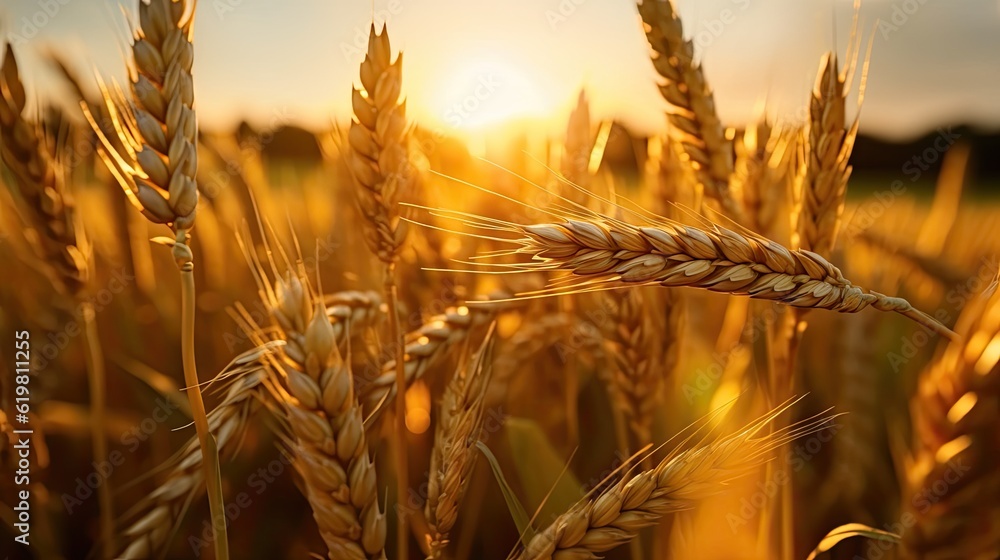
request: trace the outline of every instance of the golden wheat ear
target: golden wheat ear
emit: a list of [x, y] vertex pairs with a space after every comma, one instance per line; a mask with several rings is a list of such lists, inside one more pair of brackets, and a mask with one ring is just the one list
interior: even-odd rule
[[[489, 231], [488, 239], [512, 245], [511, 251], [486, 255], [490, 259], [507, 256], [529, 258], [511, 263], [472, 262], [483, 272], [516, 273], [530, 271], [549, 271], [566, 273], [563, 279], [550, 284], [548, 288], [520, 296], [542, 297], [627, 286], [659, 285], [665, 287], [689, 287], [783, 303], [797, 308], [822, 309], [844, 313], [854, 313], [869, 307], [902, 315], [935, 332], [951, 339], [958, 338], [955, 333], [902, 298], [892, 297], [856, 286], [833, 264], [818, 254], [802, 250], [793, 250], [747, 231], [738, 232], [713, 224], [704, 229], [686, 225], [666, 218], [650, 216], [648, 212], [632, 212], [652, 225], [636, 226], [619, 219], [581, 208], [563, 217], [558, 210], [544, 211], [559, 221], [525, 225], [464, 212], [430, 209], [435, 215], [456, 220], [473, 230]], [[480, 234], [455, 232], [476, 237]], [[528, 207], [532, 206], [498, 195]]]
[[994, 284], [966, 306], [956, 327], [964, 340], [951, 342], [921, 376], [910, 406], [915, 441], [910, 456], [904, 459], [902, 503], [904, 519], [912, 520], [912, 526], [902, 533], [900, 549], [903, 558], [991, 558], [1000, 548], [1000, 474], [995, 465], [1000, 448], [1000, 423], [996, 418], [1000, 400], [1000, 294]]
[[432, 451], [428, 483], [428, 497], [425, 506], [425, 513], [430, 529], [429, 546], [432, 558], [442, 558], [449, 541], [449, 535], [458, 520], [459, 509], [473, 472], [478, 454], [474, 448], [479, 439], [485, 417], [484, 412], [486, 392], [491, 380], [494, 338], [492, 327], [476, 353], [467, 364], [458, 369], [449, 382], [441, 401], [440, 412]]
[[[354, 293], [325, 297], [314, 292], [300, 260], [294, 266], [279, 245], [279, 252], [285, 261], [285, 275], [280, 274], [270, 246], [266, 248], [267, 262], [262, 264], [256, 252], [240, 242], [273, 323], [273, 336], [284, 342], [275, 356], [263, 356], [271, 381], [269, 388], [286, 430], [285, 444], [303, 481], [302, 487], [331, 559], [376, 559], [385, 557], [386, 519], [379, 505], [377, 477], [368, 447], [361, 405], [356, 395], [349, 355], [343, 357], [340, 347], [349, 348], [350, 325], [353, 321], [362, 329], [366, 320], [377, 315], [370, 306], [375, 302]], [[328, 302], [348, 309], [327, 309]], [[358, 304], [357, 313], [351, 311], [350, 304]]]
[[101, 91], [117, 139], [108, 138], [88, 107], [84, 107], [92, 128], [101, 140], [103, 158], [133, 203], [152, 222], [172, 225], [175, 230], [189, 230], [194, 223], [198, 198], [196, 178], [198, 125], [195, 110], [192, 71], [194, 59], [193, 37], [194, 3], [186, 0], [150, 0], [139, 2], [139, 24], [134, 31], [129, 69], [130, 81], [128, 95], [116, 86], [101, 85]]
[[[780, 447], [792, 440], [830, 428], [834, 416], [819, 416], [783, 428], [773, 429], [772, 422], [797, 401], [789, 401], [735, 433], [697, 444], [686, 450], [672, 453], [653, 468], [639, 472], [627, 471], [621, 479], [592, 494], [560, 516], [545, 530], [537, 534], [517, 556], [518, 560], [532, 560], [558, 557], [573, 558], [595, 558], [600, 553], [614, 549], [635, 539], [642, 529], [656, 524], [664, 517], [692, 509], [702, 500], [723, 491], [729, 481], [748, 474], [761, 465], [775, 458]], [[686, 441], [693, 441], [693, 433]]]
[[7, 44], [0, 72], [0, 159], [13, 178], [10, 186], [25, 203], [24, 215], [28, 226], [38, 233], [28, 238], [38, 252], [46, 271], [59, 291], [72, 297], [78, 297], [86, 285], [90, 272], [90, 247], [76, 211], [75, 203], [54, 150], [50, 146], [39, 123], [31, 122], [25, 114], [26, 94], [12, 45]]
[[651, 59], [655, 69], [663, 81], [659, 86], [662, 97], [670, 106], [667, 116], [672, 134], [687, 157], [697, 182], [704, 188], [705, 194], [718, 202], [727, 216], [742, 224], [745, 219], [743, 208], [734, 197], [729, 186], [733, 170], [732, 146], [716, 112], [714, 97], [700, 64], [695, 62], [693, 41], [684, 39], [683, 27], [671, 0], [641, 0], [637, 6], [648, 42], [654, 54]]

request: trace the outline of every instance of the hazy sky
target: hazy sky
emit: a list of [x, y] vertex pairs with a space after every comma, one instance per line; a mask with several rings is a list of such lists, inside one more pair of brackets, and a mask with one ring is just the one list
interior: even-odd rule
[[[581, 86], [587, 88], [596, 118], [617, 117], [645, 133], [663, 128], [664, 119], [646, 44], [633, 1], [619, 0], [200, 0], [196, 25], [195, 79], [199, 116], [206, 125], [228, 125], [245, 116], [264, 126], [281, 123], [324, 124], [349, 114], [351, 84], [355, 80], [373, 11], [377, 21], [388, 21], [393, 46], [404, 50], [404, 87], [410, 117], [433, 127], [478, 130], [508, 118], [542, 119], [554, 130], [560, 128]], [[987, 128], [1000, 128], [1000, 0], [864, 0], [861, 13], [864, 38], [875, 41], [861, 127], [872, 134], [903, 138], [949, 122], [972, 122]], [[823, 51], [835, 48], [843, 55], [848, 43], [852, 6], [850, 0], [678, 0], [687, 35], [693, 36], [726, 124], [741, 124], [766, 109], [782, 119], [800, 119]], [[120, 4], [132, 13], [135, 2], [112, 0], [0, 0], [0, 30], [17, 44], [31, 91], [41, 96], [63, 93], [40, 59], [46, 48], [58, 49], [87, 77], [94, 66], [105, 76], [123, 76], [121, 49], [128, 34]]]

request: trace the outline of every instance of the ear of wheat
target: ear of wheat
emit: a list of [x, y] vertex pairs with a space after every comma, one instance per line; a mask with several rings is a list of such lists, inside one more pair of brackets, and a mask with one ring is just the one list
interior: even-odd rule
[[607, 384], [613, 403], [623, 414], [639, 446], [650, 442], [653, 413], [662, 398], [666, 380], [672, 368], [667, 358], [670, 346], [676, 342], [659, 320], [660, 306], [650, 306], [649, 293], [644, 290], [613, 290], [608, 293], [613, 318], [609, 321], [605, 341], [612, 364], [608, 374]]
[[360, 69], [362, 89], [354, 88], [352, 100], [355, 119], [351, 125], [348, 137], [349, 148], [348, 165], [358, 187], [358, 203], [367, 224], [365, 239], [371, 251], [386, 264], [392, 263], [403, 243], [407, 229], [407, 223], [400, 220], [398, 203], [401, 192], [408, 187], [412, 171], [407, 160], [405, 103], [400, 102], [402, 83], [402, 53], [392, 61], [389, 36], [384, 26], [378, 34], [373, 24], [370, 31], [368, 51]]
[[819, 74], [810, 101], [810, 114], [806, 142], [803, 142], [802, 168], [796, 189], [801, 206], [798, 211], [797, 220], [798, 246], [828, 257], [833, 250], [840, 224], [851, 167], [848, 162], [852, 151], [858, 125], [857, 119], [848, 130], [846, 122], [846, 76], [840, 72], [836, 55], [829, 51], [821, 61]]
[[186, 0], [151, 0], [139, 3], [139, 25], [136, 29], [132, 47], [132, 64], [129, 68], [131, 101], [127, 101], [121, 90], [104, 88], [104, 96], [124, 152], [119, 152], [90, 115], [92, 128], [102, 139], [105, 161], [138, 209], [154, 223], [170, 224], [178, 231], [185, 231], [193, 227], [198, 199], [196, 184], [198, 127], [194, 106], [192, 68], [194, 59], [193, 38], [193, 5]]
[[997, 420], [1000, 403], [1000, 295], [995, 282], [989, 289], [966, 306], [956, 327], [965, 340], [951, 342], [921, 376], [916, 393], [910, 404], [915, 441], [911, 456], [906, 460], [903, 494], [903, 510], [902, 557], [910, 559], [947, 558], [993, 558], [1000, 547], [1000, 475], [996, 467], [996, 451], [1000, 441], [1000, 425]]
[[114, 175], [133, 204], [153, 223], [169, 224], [174, 229], [174, 238], [157, 240], [171, 247], [181, 281], [181, 328], [182, 364], [194, 421], [203, 453], [216, 555], [220, 560], [228, 558], [228, 537], [217, 445], [210, 430], [197, 372], [195, 352], [195, 302], [194, 257], [189, 244], [189, 230], [193, 227], [198, 203], [197, 176], [197, 150], [198, 124], [195, 111], [192, 70], [194, 58], [193, 31], [195, 0], [140, 0], [138, 4], [139, 24], [134, 30], [130, 68], [130, 100], [117, 87], [112, 91], [102, 85], [102, 93], [113, 126], [118, 137], [116, 142], [108, 138], [84, 102], [84, 110], [93, 131], [101, 140], [101, 154], [109, 171]]
[[631, 286], [659, 284], [668, 287], [690, 287], [784, 303], [793, 307], [825, 309], [845, 313], [854, 313], [870, 306], [881, 311], [896, 312], [942, 335], [955, 338], [954, 333], [931, 317], [917, 310], [906, 300], [863, 289], [851, 283], [838, 268], [819, 255], [808, 251], [788, 249], [775, 242], [748, 232], [739, 233], [719, 226], [701, 229], [658, 217], [647, 220], [650, 225], [638, 226], [582, 209], [569, 216], [553, 215], [564, 220], [558, 223], [523, 225], [487, 217], [440, 211], [475, 228], [512, 234], [516, 237], [496, 238], [516, 246], [513, 255], [530, 255], [531, 262], [492, 264], [510, 270], [546, 270], [572, 273], [570, 279], [536, 294], [549, 295], [598, 288], [616, 283]]
[[755, 231], [763, 235], [768, 235], [758, 223], [758, 216], [763, 205], [762, 196], [764, 189], [773, 188], [772, 184], [761, 184], [763, 172], [767, 165], [769, 157], [768, 148], [772, 145], [771, 138], [773, 130], [770, 122], [765, 118], [753, 124], [748, 124], [738, 142], [734, 144], [736, 154], [732, 184], [733, 191], [741, 197], [748, 218], [751, 222]]
[[661, 77], [660, 92], [671, 108], [667, 115], [672, 134], [677, 138], [693, 169], [695, 178], [704, 188], [705, 194], [718, 201], [725, 213], [738, 222], [743, 222], [743, 210], [730, 191], [729, 184], [733, 168], [732, 146], [716, 113], [714, 98], [700, 65], [694, 61], [694, 47], [692, 41], [684, 39], [682, 25], [671, 0], [642, 0], [637, 7], [643, 22], [647, 39], [655, 55], [652, 59], [653, 66]]
[[[585, 91], [581, 90], [578, 96], [577, 104], [571, 112], [568, 120], [562, 157], [560, 163], [561, 172], [566, 181], [582, 188], [587, 188], [589, 181], [589, 164], [594, 145], [589, 104]], [[570, 185], [565, 185], [561, 190], [566, 197], [576, 203], [585, 204], [585, 192]]]
[[73, 199], [64, 182], [63, 173], [47, 146], [40, 127], [25, 117], [26, 92], [21, 81], [13, 48], [8, 43], [0, 71], [0, 158], [13, 177], [18, 192], [30, 209], [30, 225], [38, 231], [31, 238], [46, 266], [50, 268], [54, 285], [62, 292], [76, 298], [86, 284], [88, 276], [89, 246], [77, 216]]
[[[25, 118], [26, 92], [21, 81], [13, 49], [8, 43], [0, 73], [0, 159], [13, 175], [15, 188], [28, 207], [28, 220], [33, 230], [27, 236], [38, 251], [44, 267], [57, 291], [69, 297], [81, 312], [89, 388], [93, 419], [91, 426], [93, 457], [97, 460], [107, 456], [105, 409], [105, 382], [103, 356], [98, 338], [93, 302], [85, 297], [93, 256], [71, 194], [65, 183], [64, 171], [47, 145], [41, 127]], [[113, 500], [110, 482], [98, 487], [102, 557], [110, 558], [114, 549]]]
[[784, 405], [738, 432], [688, 450], [672, 453], [653, 468], [636, 473], [628, 472], [619, 480], [596, 492], [558, 517], [548, 528], [534, 536], [517, 558], [521, 560], [556, 558], [596, 558], [598, 554], [625, 544], [635, 538], [641, 529], [654, 525], [664, 516], [692, 509], [701, 500], [722, 491], [726, 482], [747, 474], [773, 458], [782, 444], [829, 427], [831, 418], [812, 419], [801, 424], [767, 432], [768, 426], [790, 405]]
[[269, 361], [268, 368], [274, 378], [275, 400], [285, 415], [289, 446], [304, 482], [304, 491], [332, 560], [385, 558], [386, 521], [378, 503], [375, 467], [369, 455], [361, 407], [356, 397], [349, 362], [342, 358], [331, 318], [302, 275], [290, 272], [270, 283], [260, 264], [256, 263], [263, 294], [277, 324], [284, 332], [281, 356]]
[[486, 391], [490, 381], [492, 366], [492, 332], [468, 364], [459, 368], [449, 382], [441, 401], [440, 411], [431, 458], [428, 483], [428, 497], [425, 506], [425, 513], [430, 529], [429, 540], [430, 556], [436, 558], [443, 557], [450, 533], [458, 519], [459, 508], [471, 478], [478, 454], [474, 447], [479, 438], [483, 423]]
[[[241, 354], [216, 376], [216, 381], [230, 384], [225, 396], [208, 417], [210, 428], [216, 438], [220, 452], [232, 457], [251, 418], [257, 413], [262, 403], [275, 406], [267, 397], [273, 392], [268, 391], [266, 366], [280, 348], [300, 348], [302, 334], [291, 324], [280, 325], [289, 315], [278, 313], [271, 314], [282, 330], [264, 335], [263, 329], [249, 321], [248, 314], [243, 313], [242, 326], [257, 343], [255, 347]], [[160, 553], [178, 526], [185, 511], [197, 492], [204, 491], [204, 478], [201, 449], [196, 438], [192, 438], [178, 455], [170, 461], [171, 470], [162, 484], [125, 517], [136, 518], [122, 533], [128, 540], [121, 558], [148, 558]], [[361, 331], [377, 317], [379, 297], [372, 293], [348, 291], [326, 295], [323, 299], [327, 315], [333, 322], [334, 334], [339, 346], [347, 346], [349, 334]], [[298, 339], [298, 344], [291, 347], [283, 336]], [[304, 361], [305, 357], [291, 350], [296, 360]]]

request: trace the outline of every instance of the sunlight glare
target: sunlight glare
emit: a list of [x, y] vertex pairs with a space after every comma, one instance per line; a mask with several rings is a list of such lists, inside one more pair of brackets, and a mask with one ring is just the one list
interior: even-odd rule
[[552, 102], [551, 95], [547, 95], [530, 75], [531, 65], [512, 60], [502, 53], [473, 54], [463, 53], [460, 58], [447, 65], [449, 76], [441, 82], [440, 89], [434, 98], [439, 100], [436, 113], [446, 126], [457, 131], [478, 129], [516, 120], [543, 117], [551, 108]]

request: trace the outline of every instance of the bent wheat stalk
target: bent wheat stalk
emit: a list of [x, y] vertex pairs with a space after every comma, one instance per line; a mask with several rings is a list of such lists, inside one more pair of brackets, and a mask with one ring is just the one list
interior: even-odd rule
[[[258, 410], [262, 401], [273, 407], [274, 403], [265, 400], [269, 393], [265, 389], [268, 376], [264, 368], [273, 354], [281, 347], [290, 348], [285, 337], [299, 338], [293, 326], [287, 324], [279, 331], [268, 331], [272, 338], [264, 338], [262, 329], [254, 323], [247, 312], [242, 312], [241, 326], [256, 343], [255, 347], [235, 358], [215, 379], [230, 384], [225, 397], [208, 416], [210, 428], [217, 440], [219, 449], [231, 459], [235, 454], [234, 446], [240, 441], [250, 419]], [[140, 516], [122, 532], [130, 541], [122, 554], [123, 558], [147, 558], [162, 552], [169, 538], [176, 530], [184, 513], [197, 492], [204, 491], [204, 478], [201, 449], [196, 437], [188, 443], [180, 454], [167, 464], [172, 467], [165, 481], [127, 517]], [[347, 291], [334, 293], [323, 298], [327, 314], [334, 322], [333, 326], [338, 345], [343, 346], [349, 343], [348, 335], [362, 329], [376, 317], [379, 298], [371, 293]], [[276, 321], [287, 316], [272, 314]]]
[[775, 242], [748, 232], [741, 233], [715, 225], [708, 229], [701, 229], [658, 217], [646, 218], [648, 225], [639, 226], [580, 208], [571, 217], [553, 213], [561, 222], [525, 225], [469, 214], [445, 211], [435, 211], [459, 220], [471, 227], [515, 236], [495, 239], [516, 246], [509, 254], [531, 256], [531, 262], [505, 263], [475, 263], [484, 266], [506, 269], [513, 272], [544, 270], [572, 273], [546, 289], [524, 295], [545, 296], [618, 286], [659, 285], [669, 287], [689, 287], [779, 302], [795, 307], [824, 309], [845, 313], [854, 313], [868, 307], [900, 314], [940, 334], [954, 339], [957, 335], [933, 318], [917, 310], [906, 300], [866, 290], [851, 283], [840, 270], [820, 255], [805, 250], [790, 250]]
[[[177, 457], [171, 460], [172, 467], [166, 480], [131, 512], [125, 518], [140, 516], [121, 533], [128, 543], [118, 558], [149, 558], [163, 552], [195, 495], [204, 488], [205, 474], [199, 440], [195, 438], [188, 443]], [[260, 387], [267, 377], [259, 362], [263, 354], [274, 350], [273, 344], [252, 349], [238, 356], [216, 379], [234, 378], [223, 400], [208, 416], [209, 427], [215, 435], [220, 451], [230, 449], [240, 440], [250, 418], [259, 406], [261, 395]]]
[[[468, 306], [447, 309], [443, 314], [435, 316], [419, 328], [406, 335], [405, 359], [403, 368], [406, 387], [422, 377], [448, 355], [450, 351], [466, 340], [473, 330], [489, 323], [497, 311], [492, 307]], [[376, 415], [393, 401], [397, 395], [396, 376], [396, 361], [390, 361], [383, 365], [378, 376], [358, 389], [360, 398], [370, 413]]]
[[516, 558], [520, 560], [535, 560], [554, 558], [596, 558], [598, 553], [607, 551], [629, 542], [636, 537], [641, 529], [655, 525], [664, 516], [692, 509], [700, 500], [723, 491], [727, 482], [747, 474], [775, 457], [777, 449], [785, 443], [828, 427], [832, 418], [814, 418], [799, 424], [768, 432], [772, 422], [792, 405], [786, 403], [738, 432], [688, 450], [672, 453], [653, 468], [635, 474], [627, 473], [619, 480], [596, 492], [558, 517], [549, 527], [534, 537]]

